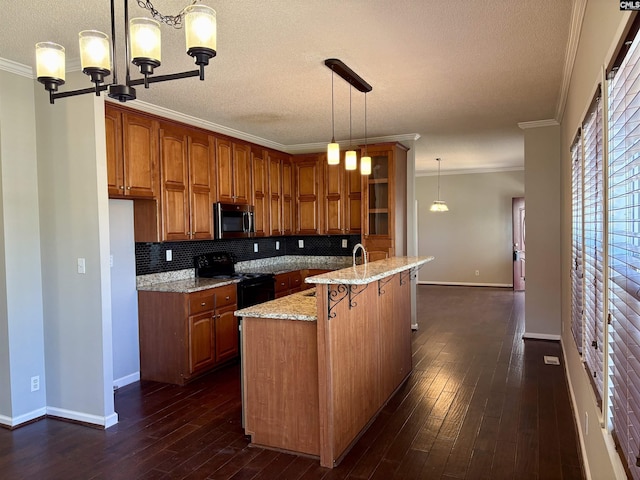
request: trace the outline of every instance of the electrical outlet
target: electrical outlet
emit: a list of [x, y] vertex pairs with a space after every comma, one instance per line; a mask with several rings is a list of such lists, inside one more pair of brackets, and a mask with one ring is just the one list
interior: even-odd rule
[[31, 392], [34, 392], [39, 390], [40, 386], [40, 381], [39, 376], [35, 376], [31, 377]]
[[298, 242], [298, 248], [304, 248], [304, 241], [303, 239], [299, 239]]
[[85, 274], [86, 272], [86, 262], [85, 258], [78, 258], [77, 261], [77, 272], [80, 274]]
[[281, 242], [277, 241], [275, 243], [275, 249], [278, 250], [280, 249], [280, 243]]
[[348, 244], [348, 240], [346, 239], [342, 239], [342, 248], [347, 248]]
[[475, 276], [479, 276], [480, 275], [480, 271], [479, 270], [475, 270]]
[[254, 243], [254, 253], [257, 253], [258, 251], [258, 243]]
[[165, 253], [166, 255], [166, 261], [168, 262], [172, 261], [172, 250], [168, 249], [167, 249]]

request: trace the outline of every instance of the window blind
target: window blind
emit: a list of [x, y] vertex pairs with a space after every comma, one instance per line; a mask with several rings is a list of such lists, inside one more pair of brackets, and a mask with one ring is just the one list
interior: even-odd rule
[[584, 157], [583, 239], [584, 293], [584, 361], [591, 376], [600, 405], [603, 397], [604, 373], [604, 307], [603, 272], [603, 232], [604, 228], [603, 201], [603, 127], [601, 96], [598, 95], [582, 126]]
[[583, 250], [582, 224], [583, 218], [582, 209], [583, 187], [582, 176], [582, 140], [579, 134], [577, 139], [571, 148], [572, 168], [572, 256], [571, 283], [572, 289], [571, 318], [571, 327], [573, 336], [579, 353], [582, 355], [583, 351]]
[[609, 102], [608, 131], [609, 135], [608, 180], [609, 222], [608, 251], [609, 275], [608, 290], [609, 328], [610, 414], [613, 418], [613, 432], [633, 479], [640, 480], [640, 380], [640, 61], [640, 52], [636, 38], [614, 76], [609, 80]]

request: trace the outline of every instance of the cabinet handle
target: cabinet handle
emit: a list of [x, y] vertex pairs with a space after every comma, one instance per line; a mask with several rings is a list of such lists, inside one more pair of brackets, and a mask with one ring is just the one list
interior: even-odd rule
[[125, 187], [124, 186], [120, 186], [119, 189], [124, 190]]
[[202, 302], [201, 305], [201, 306], [205, 307], [203, 306], [206, 306], [206, 302]]
[[225, 299], [228, 300], [230, 299], [230, 296], [226, 296]]
[[127, 190], [131, 190], [131, 187], [129, 186], [127, 186]]

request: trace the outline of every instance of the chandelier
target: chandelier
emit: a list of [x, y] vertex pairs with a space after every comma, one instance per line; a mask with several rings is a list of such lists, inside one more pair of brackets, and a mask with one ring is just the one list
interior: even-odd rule
[[[123, 102], [136, 99], [136, 92], [134, 86], [139, 85], [149, 88], [149, 84], [197, 76], [204, 81], [204, 68], [216, 54], [216, 12], [210, 7], [200, 4], [195, 0], [175, 16], [163, 16], [155, 9], [150, 1], [136, 0], [140, 6], [151, 11], [153, 17], [166, 24], [181, 29], [184, 19], [184, 26], [186, 41], [186, 53], [192, 57], [199, 68], [194, 70], [172, 74], [153, 76], [155, 68], [161, 66], [160, 22], [149, 18], [134, 18], [129, 23], [128, 12], [128, 0], [124, 0], [124, 28], [126, 77], [124, 83], [120, 84], [117, 76], [115, 14], [114, 0], [111, 0], [111, 42], [106, 34], [93, 30], [86, 30], [79, 33], [80, 56], [83, 73], [89, 76], [95, 87], [63, 92], [58, 92], [58, 86], [65, 84], [65, 50], [63, 46], [50, 42], [36, 43], [36, 63], [37, 79], [49, 93], [51, 105], [56, 99], [91, 93], [95, 93], [98, 97], [102, 91], [108, 90], [108, 96]], [[131, 79], [129, 63], [136, 65], [144, 78]], [[113, 83], [104, 84], [105, 77], [111, 74], [113, 68]]]

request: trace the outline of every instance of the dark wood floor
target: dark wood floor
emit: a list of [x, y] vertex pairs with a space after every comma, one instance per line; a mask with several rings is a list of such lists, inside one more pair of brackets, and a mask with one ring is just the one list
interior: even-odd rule
[[543, 364], [543, 355], [562, 356], [558, 342], [522, 340], [524, 295], [506, 289], [418, 286], [419, 330], [413, 334], [414, 372], [338, 467], [332, 470], [320, 467], [317, 460], [251, 447], [241, 428], [239, 370], [238, 365], [213, 373], [183, 388], [144, 381], [122, 388], [115, 395], [120, 422], [106, 432], [48, 418], [11, 432], [0, 428], [0, 479], [204, 479], [263, 480], [278, 479], [321, 480], [356, 479], [584, 479], [563, 367]]

